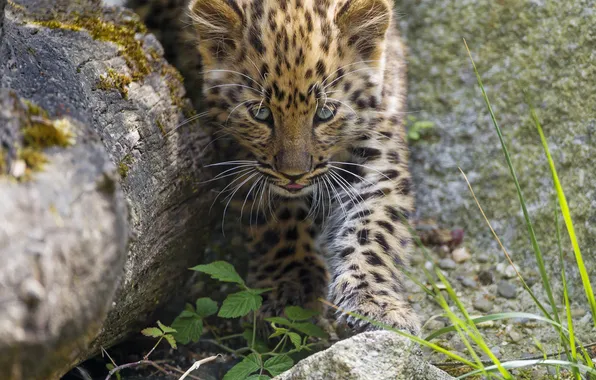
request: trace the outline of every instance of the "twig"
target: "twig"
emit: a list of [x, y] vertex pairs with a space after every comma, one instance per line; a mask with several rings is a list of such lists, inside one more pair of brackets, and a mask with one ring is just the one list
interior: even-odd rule
[[166, 369], [160, 366], [155, 362], [150, 360], [143, 359], [136, 362], [133, 362], [120, 365], [110, 370], [108, 374], [105, 379], [105, 380], [109, 380], [113, 374], [123, 369], [130, 368], [138, 366], [148, 365], [152, 366], [163, 373], [167, 374], [168, 375], [172, 375]]
[[[545, 355], [543, 354], [534, 356], [522, 359], [510, 359], [513, 360], [536, 360], [550, 357], [554, 357], [561, 354], [560, 352], [553, 352]], [[457, 362], [442, 362], [438, 363], [430, 363], [434, 366], [439, 367], [458, 367], [467, 366], [466, 364]], [[594, 342], [583, 346], [584, 349], [593, 348], [591, 347], [596, 347], [596, 342]], [[481, 363], [484, 365], [488, 365], [495, 364], [491, 361], [482, 361]], [[581, 349], [582, 345], [578, 345], [576, 349]], [[570, 351], [565, 351], [566, 354]], [[501, 360], [504, 361], [506, 360]]]
[[[164, 368], [165, 367], [172, 371], [178, 372], [179, 374], [183, 374], [184, 372], [184, 371], [169, 364], [164, 364]], [[186, 376], [191, 379], [198, 380], [202, 380], [202, 379], [196, 376], [188, 374], [190, 375]], [[173, 376], [175, 376], [174, 374]]]
[[213, 356], [205, 358], [195, 362], [178, 380], [182, 380], [189, 376], [191, 372], [199, 368], [201, 365], [214, 360], [215, 360], [222, 355], [218, 354]]

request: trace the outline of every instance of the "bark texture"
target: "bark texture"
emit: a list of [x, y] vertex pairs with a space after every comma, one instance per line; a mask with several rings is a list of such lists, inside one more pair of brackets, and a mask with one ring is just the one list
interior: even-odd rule
[[[192, 115], [192, 108], [185, 98], [180, 76], [163, 58], [162, 47], [131, 12], [118, 8], [104, 8], [98, 0], [20, 0], [9, 3], [0, 15], [0, 137], [0, 343], [0, 372], [10, 379], [55, 379], [79, 362], [141, 328], [152, 312], [183, 284], [188, 267], [200, 262], [209, 229], [209, 220], [204, 214], [204, 203], [210, 204], [209, 192], [198, 185], [204, 160], [209, 160], [209, 133], [194, 122], [179, 126]], [[31, 128], [62, 127], [73, 132], [69, 142], [31, 141]], [[40, 156], [45, 163], [35, 164]]]

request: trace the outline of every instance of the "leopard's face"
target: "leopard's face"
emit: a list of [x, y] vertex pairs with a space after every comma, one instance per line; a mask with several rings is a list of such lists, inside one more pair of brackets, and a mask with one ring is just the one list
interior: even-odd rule
[[[334, 158], [358, 139], [370, 132], [369, 123], [373, 123], [381, 101], [383, 39], [391, 14], [385, 0], [332, 1], [328, 0], [196, 0], [189, 5], [199, 33], [201, 53], [205, 68], [204, 94], [210, 117], [217, 123], [220, 133], [232, 135], [237, 142], [251, 152], [256, 162], [254, 169], [264, 177], [273, 191], [283, 196], [292, 197], [308, 194], [316, 183], [323, 180], [334, 163]], [[368, 23], [376, 13], [376, 23], [369, 36], [360, 35], [358, 20]], [[357, 10], [352, 3], [364, 3]]]

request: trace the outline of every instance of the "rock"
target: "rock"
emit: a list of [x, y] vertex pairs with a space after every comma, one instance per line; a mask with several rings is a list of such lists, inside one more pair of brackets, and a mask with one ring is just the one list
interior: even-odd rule
[[476, 255], [476, 261], [479, 263], [485, 263], [489, 262], [490, 258], [487, 254], [478, 254], [480, 255]]
[[457, 263], [462, 263], [470, 259], [471, 257], [469, 250], [465, 247], [461, 247], [456, 249], [452, 252], [452, 256], [453, 260]]
[[[531, 206], [530, 213], [536, 231], [540, 231], [539, 244], [544, 257], [557, 257], [557, 244], [553, 216], [553, 198], [544, 195], [554, 192], [550, 172], [538, 134], [529, 119], [529, 110], [521, 87], [527, 91], [542, 123], [560, 179], [568, 200], [587, 268], [596, 268], [596, 244], [590, 244], [596, 234], [596, 167], [593, 163], [593, 153], [596, 148], [596, 118], [593, 111], [596, 100], [596, 82], [586, 80], [596, 76], [593, 40], [596, 27], [593, 3], [580, 0], [566, 0], [563, 23], [559, 0], [548, 0], [525, 2], [507, 2], [455, 0], [451, 2], [428, 0], [397, 0], [396, 9], [407, 16], [399, 20], [409, 49], [408, 75], [409, 79], [408, 104], [410, 111], [417, 112], [414, 121], [433, 122], [432, 137], [411, 143], [411, 168], [416, 189], [417, 218], [435, 218], [440, 225], [462, 227], [466, 232], [466, 245], [476, 252], [500, 250], [476, 205], [457, 167], [466, 173], [482, 206], [516, 263], [525, 269], [536, 265], [515, 189], [496, 133], [480, 92], [462, 40], [466, 38], [501, 127], [526, 200]], [[570, 289], [572, 298], [584, 297], [578, 271], [572, 271], [569, 278], [577, 284]], [[554, 274], [560, 271], [558, 260], [546, 260]], [[576, 266], [571, 254], [568, 264]], [[552, 36], [545, 42], [544, 34]], [[562, 61], [574, 64], [561, 65]]]
[[[98, 352], [100, 346], [109, 347], [144, 325], [155, 309], [181, 288], [190, 272], [187, 268], [200, 262], [211, 223], [203, 211], [211, 202], [211, 194], [196, 184], [202, 177], [202, 160], [209, 158], [209, 133], [195, 122], [176, 130], [191, 110], [178, 74], [162, 57], [162, 48], [152, 35], [147, 34], [132, 12], [116, 8], [103, 8], [97, 0], [20, 0], [10, 3], [0, 15], [3, 22], [0, 44], [0, 85], [2, 97], [0, 110], [0, 221], [0, 372], [26, 379], [56, 379], [78, 362]], [[25, 159], [19, 158], [23, 126], [33, 118], [43, 126], [69, 124], [75, 136], [71, 144], [43, 147]], [[35, 168], [35, 159], [41, 157], [48, 162]]]
[[491, 301], [482, 296], [478, 296], [473, 302], [473, 306], [476, 310], [484, 312], [488, 312], [492, 310], [493, 304]]
[[469, 288], [477, 288], [478, 286], [477, 282], [473, 279], [469, 277], [465, 276], [459, 276], [458, 279], [464, 287]]
[[446, 259], [441, 259], [438, 264], [438, 266], [442, 269], [447, 270], [451, 270], [456, 268], [456, 262], [453, 260], [449, 258], [444, 258]]
[[519, 332], [516, 330], [513, 329], [508, 332], [509, 339], [510, 337], [511, 342], [516, 343], [517, 343], [523, 339], [523, 335]]
[[494, 277], [493, 272], [489, 271], [482, 271], [478, 273], [478, 279], [482, 285], [489, 285], [493, 283], [494, 283]]
[[445, 322], [442, 321], [438, 319], [431, 319], [424, 324], [424, 327], [429, 331], [433, 331], [438, 330], [446, 326]]
[[454, 379], [444, 372], [426, 362], [417, 354], [417, 350], [408, 339], [388, 331], [375, 331], [362, 333], [337, 343], [325, 351], [320, 352], [300, 361], [290, 370], [274, 378], [276, 380], [308, 380], [312, 379], [363, 380], [397, 380], [409, 380], [413, 379], [422, 380], [439, 380]]
[[520, 272], [520, 269], [515, 263], [513, 267], [509, 262], [503, 262], [498, 264], [497, 263], [496, 269], [499, 274], [506, 278], [512, 278], [517, 276], [517, 272]]
[[501, 280], [497, 285], [497, 291], [499, 295], [505, 298], [510, 299], [516, 298], [517, 294], [516, 293], [517, 290], [515, 286], [509, 282]]

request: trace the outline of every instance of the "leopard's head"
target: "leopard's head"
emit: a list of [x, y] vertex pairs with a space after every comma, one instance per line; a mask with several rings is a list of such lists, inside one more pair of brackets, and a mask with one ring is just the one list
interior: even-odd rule
[[391, 21], [391, 8], [389, 0], [193, 0], [189, 7], [198, 39], [198, 46], [204, 66], [204, 95], [210, 118], [224, 134], [228, 134], [253, 154], [256, 162], [254, 169], [267, 178], [267, 182], [276, 193], [289, 197], [307, 194], [320, 177], [325, 175], [333, 163], [333, 157], [369, 132], [380, 105], [386, 33]]

